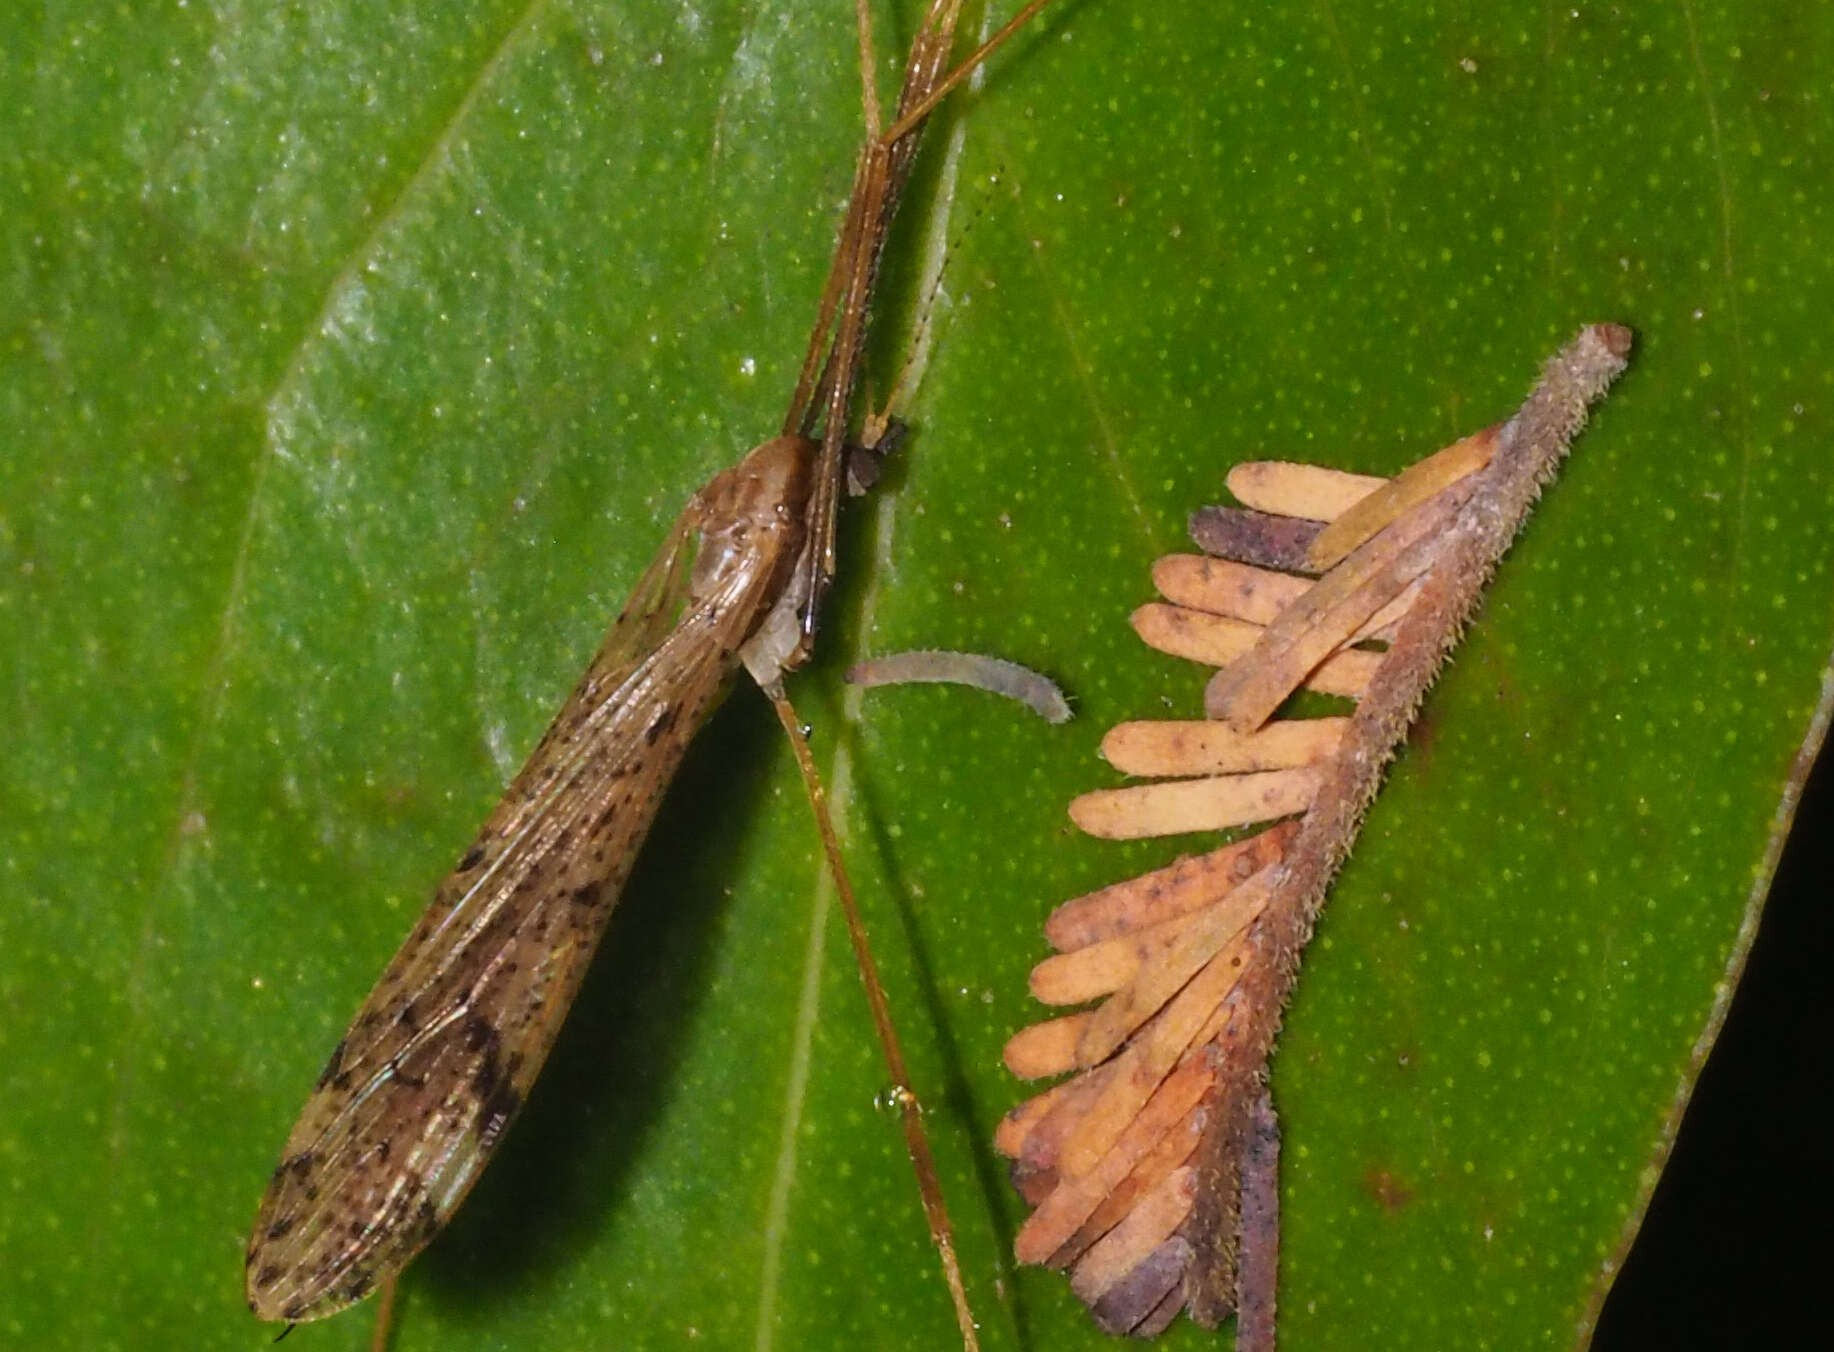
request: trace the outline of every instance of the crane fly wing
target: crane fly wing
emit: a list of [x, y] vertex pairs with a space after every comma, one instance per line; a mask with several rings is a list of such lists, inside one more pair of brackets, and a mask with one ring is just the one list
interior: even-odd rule
[[738, 471], [729, 471], [697, 497], [646, 574], [583, 679], [370, 994], [320, 1076], [264, 1195], [247, 1254], [247, 1292], [261, 1317], [299, 1322], [330, 1314], [362, 1297], [425, 1246], [460, 1201], [500, 1139], [548, 1053], [675, 767], [736, 663], [736, 652], [771, 603], [797, 542], [778, 520], [739, 522], [708, 514]]

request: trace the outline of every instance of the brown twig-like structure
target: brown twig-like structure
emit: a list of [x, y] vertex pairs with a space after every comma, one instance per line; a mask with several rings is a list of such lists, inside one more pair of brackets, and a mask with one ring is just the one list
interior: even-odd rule
[[[1199, 511], [1191, 531], [1206, 555], [1161, 558], [1153, 579], [1166, 600], [1135, 611], [1134, 627], [1151, 646], [1219, 667], [1205, 691], [1205, 721], [1122, 723], [1105, 737], [1102, 751], [1117, 769], [1156, 781], [1086, 794], [1070, 804], [1072, 820], [1091, 834], [1126, 839], [1278, 822], [1251, 836], [1061, 905], [1045, 925], [1056, 954], [1033, 970], [1032, 992], [1047, 1004], [1101, 1004], [1021, 1030], [1006, 1046], [1006, 1063], [1018, 1076], [1070, 1076], [1007, 1114], [996, 1138], [1033, 1213], [1016, 1237], [1018, 1259], [1063, 1268], [1098, 1324], [1112, 1333], [1153, 1336], [1184, 1310], [1207, 1326], [1241, 1308], [1240, 1347], [1272, 1348], [1275, 1122], [1265, 1095], [1265, 1065], [1325, 893], [1421, 701], [1476, 609], [1485, 584], [1597, 399], [1624, 368], [1633, 335], [1620, 325], [1591, 325], [1556, 355], [1516, 416], [1438, 452], [1390, 481], [1275, 461], [1236, 467], [1227, 484], [1246, 507]], [[1355, 699], [1349, 717], [1268, 720], [1301, 687]]]

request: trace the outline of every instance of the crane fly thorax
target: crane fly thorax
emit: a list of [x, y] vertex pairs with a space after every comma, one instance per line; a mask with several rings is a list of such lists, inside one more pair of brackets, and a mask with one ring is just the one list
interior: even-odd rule
[[695, 510], [699, 520], [700, 539], [691, 576], [690, 595], [709, 600], [760, 581], [759, 571], [774, 575], [762, 588], [773, 600], [780, 583], [776, 580], [801, 551], [815, 443], [801, 437], [779, 436], [754, 448], [739, 464], [713, 477], [696, 496]]
[[717, 475], [698, 493], [694, 506], [700, 537], [689, 590], [694, 597], [708, 599], [739, 589], [760, 598], [757, 617], [740, 649], [741, 658], [761, 685], [801, 664], [801, 614], [807, 601], [798, 564], [813, 545], [808, 526], [818, 442], [803, 436], [782, 435], [758, 445], [738, 465]]

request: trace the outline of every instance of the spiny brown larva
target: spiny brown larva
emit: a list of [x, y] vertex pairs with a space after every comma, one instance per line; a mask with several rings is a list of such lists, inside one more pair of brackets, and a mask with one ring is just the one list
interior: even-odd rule
[[[1236, 1311], [1242, 1352], [1272, 1352], [1277, 1138], [1264, 1072], [1300, 960], [1328, 888], [1424, 695], [1477, 608], [1484, 586], [1596, 401], [1624, 368], [1633, 336], [1620, 325], [1593, 325], [1553, 357], [1519, 413], [1387, 480], [1279, 463], [1236, 467], [1228, 485], [1247, 506], [1201, 510], [1191, 532], [1208, 556], [1162, 558], [1153, 575], [1167, 601], [1135, 612], [1135, 629], [1156, 648], [1219, 666], [1205, 693], [1205, 721], [1123, 723], [1102, 744], [1115, 768], [1159, 781], [1084, 794], [1070, 805], [1071, 818], [1092, 834], [1129, 838], [1238, 827], [1291, 818], [1219, 849], [1063, 904], [1045, 926], [1056, 954], [1033, 969], [1032, 993], [1050, 1005], [1101, 1004], [1020, 1030], [1004, 1054], [1014, 1074], [1070, 1076], [1007, 1114], [996, 1139], [1032, 1212], [1015, 1239], [1019, 1261], [1062, 1267], [1099, 1326], [1110, 1333], [1154, 1336], [1185, 1310], [1207, 1327]], [[1349, 717], [1268, 720], [1303, 685], [1356, 699]]]

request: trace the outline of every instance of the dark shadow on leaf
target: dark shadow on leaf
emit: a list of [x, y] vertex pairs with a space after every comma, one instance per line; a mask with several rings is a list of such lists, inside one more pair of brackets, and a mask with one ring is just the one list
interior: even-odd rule
[[[995, 1273], [1004, 1289], [1000, 1304], [1012, 1322], [1018, 1347], [1032, 1347], [1023, 1288], [1011, 1279], [1010, 1257], [1016, 1234], [1008, 1206], [1011, 1190], [1006, 1168], [993, 1152], [991, 1123], [999, 1114], [986, 1111], [966, 1073], [960, 1044], [952, 1027], [928, 941], [917, 923], [911, 892], [899, 863], [899, 848], [881, 807], [882, 799], [874, 787], [870, 755], [863, 753], [857, 733], [849, 729], [849, 747], [854, 756], [855, 838], [866, 837], [882, 864], [890, 894], [877, 908], [882, 914], [887, 904], [895, 907], [921, 1004], [925, 1041], [932, 1042], [946, 1077], [941, 1084], [913, 1086], [925, 1106], [925, 1115], [932, 1123], [945, 1121], [968, 1136], [978, 1198], [972, 1212], [944, 1191], [958, 1235], [970, 1222], [984, 1220], [994, 1232], [997, 1267]], [[976, 1289], [975, 1274], [969, 1273], [970, 1297], [986, 1298]]]
[[[845, 727], [846, 748], [853, 761], [853, 788], [848, 811], [857, 854], [873, 853], [880, 862], [889, 896], [860, 898], [874, 949], [902, 947], [909, 961], [920, 1005], [901, 1016], [900, 1042], [928, 1046], [944, 1070], [943, 1082], [911, 1085], [923, 1103], [933, 1140], [943, 1122], [969, 1139], [977, 1195], [974, 1206], [944, 1190], [958, 1236], [969, 1222], [984, 1220], [994, 1231], [996, 1255], [1010, 1255], [1015, 1235], [1009, 1208], [1010, 1189], [1004, 1164], [993, 1154], [990, 1121], [968, 1077], [928, 940], [918, 922], [912, 894], [901, 867], [898, 841], [890, 828], [882, 794], [876, 789], [873, 759], [855, 724], [844, 724], [834, 703], [827, 700], [821, 718], [828, 726]], [[846, 635], [859, 634], [866, 579], [862, 571], [842, 578], [832, 603], [836, 628]], [[857, 511], [842, 520], [839, 543], [842, 559], [871, 558], [878, 552], [870, 515]], [[1023, 1297], [1006, 1258], [1000, 1257], [994, 1275], [1003, 1291], [1000, 1304], [1011, 1320], [1020, 1347], [1031, 1346]], [[844, 639], [829, 644], [814, 668], [834, 679], [851, 660], [852, 645]], [[894, 456], [876, 493], [897, 493], [907, 472], [906, 462]], [[872, 915], [884, 915], [889, 906], [897, 912], [897, 934], [872, 933]], [[984, 1318], [987, 1283], [966, 1272], [970, 1297]], [[922, 454], [922, 434], [914, 438], [916, 454]]]

